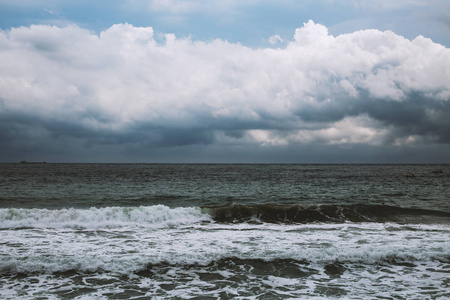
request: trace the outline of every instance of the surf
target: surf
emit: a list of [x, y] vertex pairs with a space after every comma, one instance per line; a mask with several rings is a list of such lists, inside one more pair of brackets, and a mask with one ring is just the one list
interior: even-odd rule
[[253, 205], [247, 205], [233, 204], [221, 206], [193, 207], [179, 207], [171, 208], [162, 204], [151, 206], [123, 207], [110, 207], [82, 209], [71, 208], [59, 209], [32, 209], [16, 208], [0, 209], [0, 229], [23, 228], [115, 228], [123, 226], [154, 227], [159, 228], [197, 224], [206, 222], [225, 223], [256, 223], [301, 224], [317, 223], [374, 222], [384, 223], [391, 222], [405, 224], [450, 224], [450, 212], [413, 208], [406, 208], [384, 205], [366, 205], [362, 204], [350, 205], [282, 205], [273, 204]]

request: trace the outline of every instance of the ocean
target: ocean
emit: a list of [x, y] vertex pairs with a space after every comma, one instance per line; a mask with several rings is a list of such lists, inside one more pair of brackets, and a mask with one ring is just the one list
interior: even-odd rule
[[397, 165], [219, 164], [0, 164], [0, 299], [450, 299], [450, 165]]

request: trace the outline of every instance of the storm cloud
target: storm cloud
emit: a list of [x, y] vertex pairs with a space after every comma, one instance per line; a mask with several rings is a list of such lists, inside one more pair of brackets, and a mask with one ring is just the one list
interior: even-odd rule
[[327, 153], [346, 153], [343, 157], [351, 157], [351, 151], [371, 153], [377, 150], [406, 153], [432, 148], [442, 162], [450, 162], [446, 154], [450, 141], [450, 49], [422, 36], [409, 40], [390, 31], [366, 30], [335, 36], [330, 35], [325, 26], [309, 21], [295, 31], [291, 39], [278, 48], [253, 48], [219, 39], [204, 41], [176, 37], [172, 34], [155, 33], [151, 27], [135, 27], [129, 24], [116, 24], [98, 35], [75, 25], [63, 27], [40, 25], [14, 28], [0, 32], [0, 153], [2, 162], [38, 158], [69, 161], [106, 159], [112, 161], [157, 160], [170, 161], [170, 154], [178, 161], [182, 151], [191, 155], [210, 155], [210, 160], [226, 161], [227, 153], [236, 157], [260, 157], [259, 161], [267, 161], [274, 154], [301, 153], [311, 162], [314, 152], [326, 162]]

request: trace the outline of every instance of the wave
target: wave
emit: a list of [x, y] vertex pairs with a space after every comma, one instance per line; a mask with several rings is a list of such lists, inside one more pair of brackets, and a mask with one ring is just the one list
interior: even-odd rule
[[170, 208], [164, 205], [129, 207], [114, 207], [79, 209], [72, 208], [55, 210], [43, 209], [28, 209], [18, 208], [0, 209], [0, 229], [17, 228], [44, 228], [49, 227], [53, 228], [68, 227], [93, 228], [115, 228], [123, 226], [133, 226], [170, 227], [208, 222], [227, 223], [269, 223], [292, 224], [322, 223], [363, 222], [381, 222], [439, 224], [450, 224], [450, 212], [411, 208], [405, 208], [383, 205], [313, 205], [309, 206], [293, 205], [233, 205], [209, 207], [184, 207]]
[[446, 212], [423, 209], [411, 208], [405, 208], [383, 205], [371, 205], [358, 204], [354, 205], [313, 205], [309, 206], [293, 205], [230, 205], [215, 207], [209, 207], [202, 209], [209, 213], [216, 222], [246, 222], [257, 221], [269, 223], [303, 223], [326, 222], [389, 222], [412, 223], [450, 223], [450, 212]]
[[272, 272], [283, 269], [286, 264], [300, 265], [304, 266], [313, 265], [319, 266], [336, 265], [349, 265], [356, 264], [360, 266], [367, 265], [406, 266], [413, 267], [423, 264], [435, 264], [441, 266], [450, 264], [450, 257], [448, 253], [421, 253], [417, 254], [409, 253], [388, 254], [382, 255], [375, 253], [371, 255], [364, 253], [357, 255], [348, 255], [324, 257], [310, 257], [310, 259], [298, 257], [264, 257], [253, 254], [251, 258], [246, 255], [234, 256], [204, 257], [193, 262], [170, 260], [160, 260], [153, 258], [145, 258], [128, 260], [118, 259], [105, 261], [103, 257], [55, 257], [50, 261], [46, 261], [41, 257], [30, 257], [24, 260], [10, 259], [0, 259], [0, 275], [28, 274], [46, 274], [103, 273], [137, 274], [143, 276], [147, 273], [160, 269], [176, 267], [185, 269], [200, 268], [238, 269], [259, 268], [268, 272]]
[[30, 228], [34, 227], [43, 228], [49, 227], [53, 228], [66, 227], [93, 228], [115, 228], [125, 226], [142, 226], [165, 227], [176, 226], [196, 223], [206, 221], [211, 221], [210, 217], [204, 213], [197, 207], [184, 207], [172, 208], [162, 205], [157, 205], [153, 206], [127, 207], [110, 207], [100, 208], [78, 209], [71, 208], [67, 209], [52, 210], [46, 209], [24, 209], [18, 208], [0, 209], [0, 228]]

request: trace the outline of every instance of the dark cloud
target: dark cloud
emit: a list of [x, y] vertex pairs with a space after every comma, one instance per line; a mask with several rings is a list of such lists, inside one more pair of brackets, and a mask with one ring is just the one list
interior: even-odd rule
[[450, 50], [423, 37], [410, 41], [391, 32], [368, 30], [332, 37], [324, 26], [309, 22], [295, 32], [294, 39], [279, 49], [253, 49], [219, 40], [200, 42], [168, 35], [161, 41], [154, 40], [152, 28], [140, 28], [125, 24], [114, 25], [98, 36], [76, 26], [62, 27], [38, 26], [15, 28], [0, 33], [0, 62], [3, 67], [0, 71], [0, 154], [3, 161], [44, 158], [49, 161], [189, 161], [290, 162], [417, 162], [450, 162], [445, 150], [450, 142], [450, 85], [448, 81], [450, 66]]
[[381, 121], [386, 126], [392, 126], [396, 128], [395, 133], [399, 137], [413, 135], [435, 137], [439, 143], [448, 143], [450, 134], [450, 101], [437, 101], [434, 99], [426, 96], [421, 93], [416, 92], [408, 95], [403, 102], [395, 102], [377, 99], [376, 101], [370, 101], [365, 109], [368, 115], [372, 118]]

